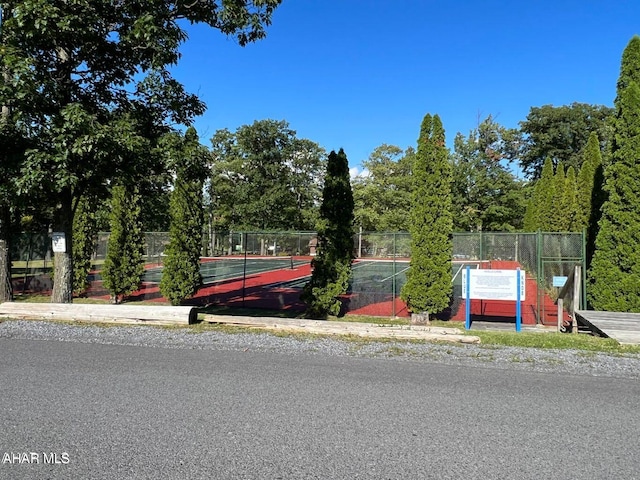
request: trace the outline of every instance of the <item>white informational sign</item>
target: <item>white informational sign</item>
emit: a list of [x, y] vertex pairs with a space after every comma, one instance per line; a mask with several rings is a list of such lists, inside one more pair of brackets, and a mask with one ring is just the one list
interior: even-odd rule
[[[462, 298], [467, 298], [467, 292], [470, 299], [498, 300], [521, 301], [525, 300], [525, 270], [520, 270], [463, 269], [462, 274]], [[520, 294], [518, 297], [518, 273], [520, 276]], [[470, 278], [466, 278], [468, 273]]]
[[65, 236], [64, 232], [52, 232], [52, 249], [54, 253], [66, 253], [66, 243]]

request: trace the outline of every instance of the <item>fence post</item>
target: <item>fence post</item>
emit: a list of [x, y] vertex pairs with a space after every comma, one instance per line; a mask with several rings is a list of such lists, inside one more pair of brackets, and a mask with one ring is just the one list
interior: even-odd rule
[[393, 288], [392, 297], [392, 317], [395, 318], [396, 314], [396, 307], [395, 303], [396, 295], [396, 253], [397, 255], [396, 246], [396, 234], [394, 231], [393, 236], [393, 249], [392, 284], [392, 290]]
[[542, 233], [539, 229], [536, 234], [536, 260], [537, 270], [536, 275], [537, 287], [536, 310], [537, 314], [536, 323], [544, 323], [541, 318], [541, 314], [540, 310], [541, 306], [541, 298], [542, 290], [539, 285], [542, 285], [543, 278], [544, 276], [542, 256]]
[[[247, 251], [245, 247], [244, 254], [243, 270], [242, 291], [242, 303], [243, 309], [245, 306], [245, 294], [246, 278], [247, 256]], [[247, 237], [247, 233], [245, 232], [241, 234], [241, 238], [242, 238], [244, 234], [245, 245], [246, 243]]]
[[580, 309], [586, 310], [586, 290], [587, 258], [586, 246], [587, 238], [587, 232], [586, 228], [583, 228], [582, 235], [582, 278], [581, 276], [582, 283], [581, 298]]

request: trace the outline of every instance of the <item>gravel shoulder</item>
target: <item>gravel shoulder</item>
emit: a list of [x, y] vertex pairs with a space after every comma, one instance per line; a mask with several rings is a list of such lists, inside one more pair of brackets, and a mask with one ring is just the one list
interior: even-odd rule
[[326, 355], [344, 357], [364, 357], [386, 359], [390, 361], [406, 361], [552, 373], [627, 378], [640, 378], [640, 355], [634, 354], [622, 355], [570, 350], [553, 350], [526, 348], [397, 341], [361, 340], [355, 341], [336, 337], [283, 336], [260, 332], [248, 332], [230, 333], [217, 330], [198, 332], [188, 329], [171, 329], [149, 326], [103, 326], [39, 321], [7, 320], [0, 323], [0, 338], [104, 344], [151, 348], [194, 349], [271, 352], [286, 355]]

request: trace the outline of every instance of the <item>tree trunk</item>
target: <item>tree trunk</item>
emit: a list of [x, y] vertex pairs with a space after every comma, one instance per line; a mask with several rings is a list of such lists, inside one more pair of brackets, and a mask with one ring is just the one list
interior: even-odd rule
[[56, 220], [54, 224], [54, 232], [64, 233], [65, 242], [65, 252], [54, 252], [54, 281], [51, 299], [51, 303], [72, 303], [73, 299], [73, 270], [72, 247], [73, 216], [71, 191], [68, 189], [61, 194], [61, 203], [56, 212]]
[[[13, 301], [13, 294], [11, 274], [11, 268], [10, 247], [9, 243], [11, 227], [11, 218], [9, 206], [3, 203], [0, 207], [0, 302]], [[3, 126], [9, 121], [10, 110], [7, 105], [2, 105], [0, 113], [0, 121]], [[9, 84], [10, 76], [8, 70], [4, 68], [2, 74], [5, 85]], [[0, 23], [2, 20], [0, 11], [0, 13]]]
[[9, 208], [4, 205], [0, 207], [0, 303], [14, 300], [13, 299], [13, 294], [11, 278], [11, 264], [9, 238], [10, 236], [10, 221]]

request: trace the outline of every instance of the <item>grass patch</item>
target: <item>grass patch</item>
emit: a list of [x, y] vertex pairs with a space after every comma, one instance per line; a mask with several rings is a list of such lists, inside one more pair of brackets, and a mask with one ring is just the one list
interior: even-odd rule
[[[594, 355], [598, 352], [606, 353], [614, 356], [635, 355], [640, 354], [640, 346], [621, 345], [613, 339], [603, 338], [586, 334], [569, 334], [553, 332], [524, 332], [464, 330], [464, 323], [435, 320], [430, 325], [436, 327], [459, 328], [464, 335], [478, 336], [481, 340], [481, 346], [489, 350], [506, 346], [530, 348], [551, 349], [567, 349], [584, 351], [583, 355]], [[335, 320], [394, 325], [410, 325], [409, 319], [402, 318], [396, 319], [366, 316], [347, 316]]]
[[554, 333], [504, 332], [482, 331], [473, 331], [464, 333], [479, 336], [483, 345], [509, 346], [518, 347], [548, 349], [568, 349], [579, 350], [589, 352], [601, 352], [613, 354], [640, 354], [640, 346], [633, 346], [621, 345], [613, 339], [602, 338], [584, 334], [575, 335], [571, 334]]

